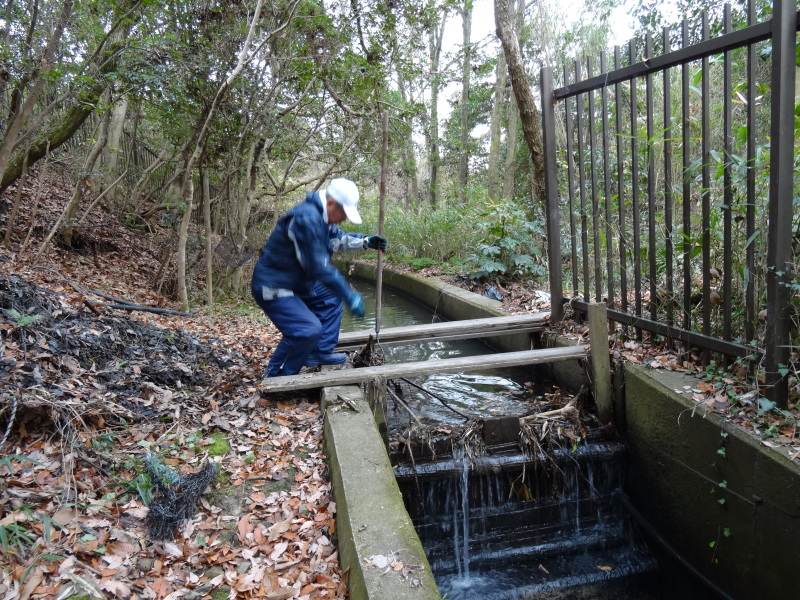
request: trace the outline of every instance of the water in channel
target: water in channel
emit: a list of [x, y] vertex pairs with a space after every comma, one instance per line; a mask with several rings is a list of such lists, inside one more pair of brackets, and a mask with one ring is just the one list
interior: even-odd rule
[[[407, 508], [414, 523], [443, 597], [452, 600], [614, 599], [619, 600], [703, 600], [715, 597], [656, 548], [648, 547], [620, 503], [613, 500], [613, 494], [623, 488], [625, 448], [619, 441], [597, 441], [532, 461], [530, 456], [506, 449], [471, 458], [457, 452], [434, 461], [397, 465], [395, 471]], [[553, 389], [544, 382], [531, 382], [530, 371], [522, 368], [424, 376], [410, 380], [436, 393], [460, 412], [472, 417], [515, 416], [529, 412], [535, 400]], [[487, 347], [477, 340], [446, 341], [381, 347], [387, 363], [434, 360], [451, 357], [487, 354]], [[429, 323], [437, 319], [432, 310], [384, 286], [380, 328]], [[409, 407], [426, 426], [439, 429], [465, 424], [465, 419], [410, 385], [401, 383], [402, 395]], [[366, 297], [366, 318], [354, 321], [346, 314], [341, 328], [346, 332], [375, 327], [375, 287], [358, 279], [353, 285]], [[407, 411], [388, 400], [389, 438], [403, 431], [411, 419]]]

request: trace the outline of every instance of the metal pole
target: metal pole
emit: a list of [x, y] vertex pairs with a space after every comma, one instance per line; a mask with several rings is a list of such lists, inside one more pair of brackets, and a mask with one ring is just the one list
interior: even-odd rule
[[[545, 166], [545, 184], [547, 228], [550, 292], [551, 296], [551, 318], [554, 323], [563, 320], [563, 278], [561, 254], [560, 210], [558, 200], [558, 188], [556, 162], [555, 118], [552, 97], [553, 84], [551, 68], [546, 67], [541, 70], [542, 94], [542, 113]], [[573, 269], [578, 267], [573, 263]]]
[[[387, 169], [388, 139], [388, 112], [384, 112], [383, 117], [383, 138], [382, 143], [381, 176], [379, 190], [379, 206], [378, 235], [383, 236], [384, 232], [384, 216], [386, 189]], [[376, 338], [379, 338], [382, 300], [382, 286], [383, 252], [378, 249], [378, 254], [376, 284], [376, 302], [375, 325]]]
[[766, 280], [767, 288], [767, 318], [765, 335], [767, 395], [782, 409], [788, 406], [788, 378], [790, 351], [791, 262], [792, 232], [794, 113], [795, 91], [796, 0], [776, 0], [772, 17], [773, 33], [770, 173], [769, 206], [769, 225]]

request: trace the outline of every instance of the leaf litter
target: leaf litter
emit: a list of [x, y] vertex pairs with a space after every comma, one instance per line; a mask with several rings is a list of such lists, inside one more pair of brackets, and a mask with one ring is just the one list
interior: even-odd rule
[[[277, 331], [263, 318], [207, 311], [192, 318], [89, 307], [85, 301], [90, 288], [150, 306], [168, 306], [164, 298], [145, 290], [128, 275], [136, 270], [121, 251], [102, 256], [107, 269], [97, 270], [94, 257], [57, 251], [44, 268], [28, 268], [23, 261], [0, 262], [0, 435], [6, 434], [0, 460], [0, 599], [67, 598], [75, 594], [94, 598], [203, 599], [218, 589], [237, 598], [347, 598], [347, 591], [336, 548], [335, 510], [322, 447], [322, 423], [318, 404], [301, 394], [270, 399], [253, 398], [267, 352], [277, 342]], [[149, 507], [158, 495], [146, 457], [153, 456], [182, 482], [211, 464], [216, 474], [197, 504], [187, 508], [175, 530], [152, 535]], [[224, 452], [213, 451], [222, 436], [226, 443]]]

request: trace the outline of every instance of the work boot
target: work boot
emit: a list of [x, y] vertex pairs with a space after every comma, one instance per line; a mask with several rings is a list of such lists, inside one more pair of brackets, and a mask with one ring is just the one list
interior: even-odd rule
[[305, 361], [305, 366], [310, 367], [316, 367], [326, 365], [340, 365], [346, 362], [347, 358], [347, 355], [343, 353], [328, 353], [312, 352]]

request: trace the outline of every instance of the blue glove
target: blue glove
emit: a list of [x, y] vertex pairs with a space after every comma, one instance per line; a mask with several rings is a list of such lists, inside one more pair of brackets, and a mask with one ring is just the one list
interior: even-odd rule
[[388, 244], [387, 240], [383, 237], [379, 235], [373, 235], [365, 238], [365, 243], [364, 247], [365, 249], [369, 248], [378, 250], [383, 252], [387, 249]]
[[353, 291], [348, 300], [348, 307], [350, 311], [353, 316], [360, 319], [364, 317], [365, 308], [363, 296], [357, 292]]

